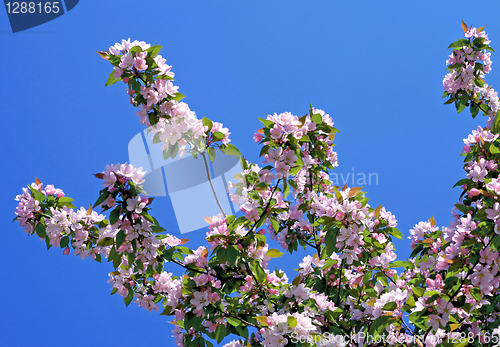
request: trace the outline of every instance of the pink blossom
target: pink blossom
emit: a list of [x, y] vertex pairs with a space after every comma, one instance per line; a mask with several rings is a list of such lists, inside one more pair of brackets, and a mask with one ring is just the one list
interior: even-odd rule
[[171, 247], [174, 247], [182, 243], [182, 240], [174, 236], [170, 235], [167, 235], [169, 236], [165, 239], [167, 244]]
[[197, 292], [193, 292], [193, 297], [190, 302], [195, 308], [194, 312], [196, 313], [200, 313], [202, 312], [204, 307], [209, 305], [209, 292], [207, 291], [202, 291], [204, 292], [195, 291]]

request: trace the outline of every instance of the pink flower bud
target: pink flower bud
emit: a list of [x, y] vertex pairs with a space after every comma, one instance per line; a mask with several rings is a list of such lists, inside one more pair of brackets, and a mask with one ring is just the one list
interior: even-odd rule
[[70, 248], [68, 247], [66, 247], [63, 252], [64, 255], [69, 255], [70, 251]]
[[343, 219], [345, 215], [344, 212], [340, 211], [339, 210], [336, 214], [336, 215], [335, 219], [337, 220], [341, 220]]
[[255, 142], [257, 143], [261, 141], [263, 137], [263, 135], [259, 133], [255, 133], [253, 137]]
[[469, 153], [471, 149], [470, 147], [471, 146], [467, 144], [465, 145], [464, 145], [463, 149], [463, 153]]
[[481, 192], [476, 188], [472, 188], [467, 194], [469, 198], [474, 196], [478, 196]]
[[128, 83], [129, 82], [129, 78], [128, 77], [124, 77], [126, 78], [123, 78], [124, 83]]

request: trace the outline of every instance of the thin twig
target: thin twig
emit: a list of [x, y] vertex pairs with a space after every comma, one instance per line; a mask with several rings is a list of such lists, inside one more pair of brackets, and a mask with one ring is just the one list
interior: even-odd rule
[[210, 174], [207, 161], [205, 156], [205, 152], [201, 153], [201, 154], [204, 160], [207, 176], [209, 182], [213, 193], [217, 204], [225, 218], [226, 216], [226, 214], [223, 209], [218, 199], [217, 195], [213, 186], [212, 181], [210, 177]]

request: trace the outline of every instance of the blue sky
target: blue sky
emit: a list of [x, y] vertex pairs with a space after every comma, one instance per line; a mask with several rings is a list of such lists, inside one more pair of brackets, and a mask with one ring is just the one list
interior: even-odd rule
[[[176, 74], [176, 83], [197, 115], [221, 122], [232, 131], [231, 138], [249, 160], [259, 162], [259, 150], [252, 138], [254, 131], [261, 126], [258, 117], [288, 111], [300, 116], [306, 113], [310, 103], [330, 114], [340, 132], [336, 137], [340, 165], [336, 173], [377, 173], [378, 181], [364, 187], [372, 206], [383, 205], [395, 214], [401, 231], [406, 235], [413, 225], [434, 215], [439, 226], [449, 225], [451, 209], [460, 191], [451, 188], [463, 175], [461, 151], [464, 137], [486, 120], [482, 116], [474, 120], [465, 112], [459, 115], [441, 97], [449, 44], [462, 35], [461, 20], [478, 27], [485, 25], [494, 48], [500, 49], [500, 3], [491, 0], [472, 6], [466, 1], [445, 2], [427, 1], [410, 2], [368, 1], [195, 1], [81, 1], [72, 11], [47, 24], [12, 35], [5, 10], [0, 10], [0, 27], [2, 79], [0, 86], [2, 137], [0, 142], [1, 180], [5, 186], [0, 198], [3, 240], [0, 245], [0, 261], [3, 265], [0, 308], [0, 344], [4, 346], [113, 346], [172, 345], [171, 326], [166, 318], [131, 305], [127, 309], [119, 296], [109, 296], [111, 288], [107, 281], [111, 266], [62, 254], [60, 249], [47, 251], [37, 237], [27, 237], [17, 223], [11, 223], [16, 205], [14, 197], [37, 176], [46, 184], [54, 184], [76, 200], [75, 205], [88, 207], [98, 196], [100, 182], [91, 174], [101, 172], [109, 164], [128, 161], [127, 147], [130, 140], [142, 130], [122, 84], [104, 88], [111, 65], [95, 54], [125, 37], [163, 45], [162, 54]], [[168, 198], [157, 198], [151, 213], [174, 235], [179, 233]], [[485, 80], [495, 88], [500, 75], [493, 53], [493, 71]], [[400, 260], [409, 254], [408, 242], [395, 242]], [[197, 243], [203, 237], [200, 231], [187, 235]]]

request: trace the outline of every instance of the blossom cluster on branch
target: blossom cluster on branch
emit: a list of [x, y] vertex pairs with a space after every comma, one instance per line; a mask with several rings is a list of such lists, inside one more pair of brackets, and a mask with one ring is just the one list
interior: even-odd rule
[[[173, 317], [174, 335], [178, 346], [212, 346], [228, 336], [238, 336], [225, 347], [252, 346], [358, 346], [362, 345], [441, 346], [494, 345], [499, 323], [500, 177], [499, 100], [495, 91], [484, 82], [483, 76], [491, 70], [489, 41], [485, 31], [463, 25], [465, 37], [450, 45], [454, 50], [448, 61], [450, 71], [443, 81], [447, 103], [455, 103], [459, 113], [469, 106], [474, 118], [481, 110], [488, 118], [488, 126], [474, 131], [464, 141], [465, 177], [456, 184], [464, 189], [453, 211], [453, 222], [440, 230], [433, 219], [418, 223], [410, 232], [412, 254], [409, 260], [397, 262], [392, 237], [402, 238], [395, 217], [382, 206], [372, 208], [360, 187], [335, 187], [328, 173], [338, 165], [337, 154], [333, 149], [336, 130], [329, 114], [312, 106], [301, 118], [288, 112], [266, 116], [253, 138], [261, 147], [262, 165], [247, 162], [230, 142], [228, 129], [218, 122], [196, 118], [173, 83], [174, 74], [159, 53], [161, 47], [126, 39], [99, 54], [114, 66], [106, 85], [122, 81], [127, 85], [131, 103], [138, 108], [137, 114], [152, 133], [154, 142], [162, 142], [165, 158], [187, 154], [214, 159], [216, 147], [227, 154], [239, 156], [244, 170], [239, 176], [240, 183], [230, 185], [230, 199], [240, 204], [241, 216], [229, 215], [224, 211], [208, 220], [207, 245], [192, 249], [183, 245], [188, 241], [168, 234], [149, 213], [152, 200], [142, 190], [144, 171], [129, 164], [112, 165], [96, 176], [105, 183], [93, 208], [77, 210], [60, 189], [44, 185], [38, 179], [18, 196], [17, 220], [28, 234], [37, 234], [50, 247], [62, 247], [64, 251], [99, 261], [105, 258], [116, 268], [110, 274], [111, 292], [120, 294], [128, 305], [133, 301], [150, 312], [154, 310]], [[298, 251], [299, 246], [310, 252], [299, 264], [293, 280], [283, 270], [270, 268], [271, 259]], [[163, 268], [166, 261], [177, 264], [184, 273], [179, 277]], [[109, 218], [92, 210], [98, 207], [109, 212]], [[270, 248], [268, 239], [274, 240], [282, 250]]]

